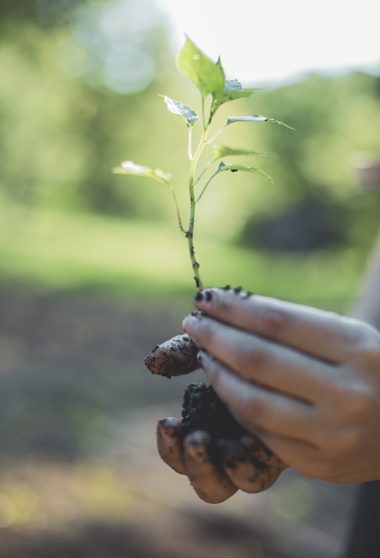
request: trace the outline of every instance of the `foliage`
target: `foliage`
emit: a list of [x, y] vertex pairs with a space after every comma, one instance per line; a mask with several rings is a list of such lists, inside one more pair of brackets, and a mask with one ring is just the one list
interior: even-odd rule
[[[80, 39], [83, 30], [76, 25], [78, 2], [59, 2], [32, 1], [2, 5], [4, 16], [0, 21], [0, 72], [7, 78], [0, 81], [0, 144], [2, 155], [2, 164], [0, 170], [0, 194], [17, 203], [34, 205], [51, 204], [70, 208], [74, 206], [87, 210], [106, 213], [144, 212], [144, 195], [139, 199], [120, 191], [115, 180], [109, 180], [109, 169], [117, 152], [129, 145], [132, 151], [146, 144], [146, 140], [134, 124], [134, 119], [142, 118], [142, 114], [149, 115], [149, 102], [144, 102], [144, 92], [125, 97], [107, 89], [98, 68], [91, 69], [93, 62]], [[157, 42], [156, 55], [157, 64], [165, 45], [163, 39], [156, 32], [160, 24], [152, 31], [152, 44]], [[51, 20], [46, 16], [62, 9], [66, 17]], [[88, 1], [81, 9], [106, 4]], [[147, 94], [157, 90], [154, 80]], [[134, 45], [130, 45], [132, 53], [129, 58], [133, 64]], [[145, 47], [145, 38], [139, 49], [143, 55]], [[93, 36], [94, 43], [99, 43], [100, 38]], [[126, 0], [125, 5], [131, 4], [132, 0]]]
[[[216, 113], [221, 106], [231, 101], [250, 96], [253, 90], [249, 89], [244, 89], [238, 80], [226, 80], [221, 58], [214, 62], [206, 55], [187, 37], [178, 59], [177, 66], [180, 72], [196, 85], [201, 97], [201, 118], [202, 130], [197, 145], [193, 151], [193, 140], [192, 129], [200, 119], [198, 115], [193, 109], [179, 101], [163, 96], [169, 112], [182, 117], [188, 129], [188, 158], [190, 163], [188, 177], [188, 188], [190, 209], [187, 229], [184, 227], [180, 208], [176, 194], [170, 183], [170, 176], [159, 169], [153, 169], [127, 160], [114, 170], [114, 173], [150, 177], [166, 184], [170, 189], [175, 206], [179, 228], [187, 240], [190, 259], [194, 275], [195, 284], [197, 288], [202, 288], [202, 282], [199, 271], [200, 265], [195, 256], [194, 237], [196, 207], [212, 181], [220, 174], [229, 171], [233, 173], [240, 172], [259, 174], [272, 181], [269, 175], [255, 166], [250, 166], [222, 161], [215, 169], [215, 163], [220, 157], [221, 152], [225, 156], [236, 155], [258, 155], [256, 151], [224, 146], [213, 145], [214, 155], [204, 166], [200, 168], [200, 159], [206, 150], [219, 136], [227, 126], [241, 122], [272, 122], [293, 129], [286, 124], [275, 119], [259, 115], [237, 116], [229, 116], [222, 126], [217, 129], [210, 140], [209, 136]], [[210, 97], [209, 105], [206, 104]]]

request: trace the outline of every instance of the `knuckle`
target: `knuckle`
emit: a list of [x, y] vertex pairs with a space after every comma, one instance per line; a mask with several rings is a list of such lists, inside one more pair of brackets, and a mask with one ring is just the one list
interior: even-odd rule
[[222, 317], [224, 316], [228, 316], [230, 314], [231, 310], [231, 301], [229, 300], [224, 296], [216, 296], [214, 300], [214, 307], [216, 310], [218, 315]]
[[341, 423], [345, 421], [349, 423], [355, 423], [363, 421], [371, 415], [375, 411], [379, 404], [378, 397], [370, 381], [365, 378], [359, 378], [351, 366], [343, 366], [338, 370], [337, 368], [336, 381], [330, 383], [330, 396], [325, 400], [330, 410], [330, 417]]
[[247, 370], [255, 372], [255, 377], [257, 377], [257, 374], [266, 369], [269, 358], [265, 351], [256, 347], [252, 347], [247, 348], [246, 346], [242, 345], [239, 349], [237, 356], [238, 365]]
[[245, 413], [249, 420], [253, 424], [264, 424], [268, 425], [268, 420], [267, 422], [268, 416], [267, 409], [265, 403], [262, 399], [258, 398], [254, 399], [250, 399], [246, 398], [248, 399], [242, 403], [243, 408]]
[[378, 403], [375, 395], [369, 385], [356, 384], [351, 387], [349, 395], [346, 399], [346, 404], [345, 406], [346, 414], [350, 418], [356, 421], [365, 420], [372, 412]]
[[264, 371], [267, 367], [268, 362], [269, 358], [267, 353], [265, 351], [257, 349], [252, 351], [249, 357], [249, 363], [248, 361], [249, 366], [255, 370], [257, 372]]
[[349, 428], [340, 433], [338, 446], [336, 448], [335, 457], [341, 459], [346, 456], [351, 454], [356, 448], [360, 446], [361, 435], [359, 429], [353, 428]]
[[282, 309], [271, 307], [267, 307], [261, 311], [260, 319], [262, 324], [263, 330], [267, 336], [271, 338], [279, 336], [284, 330], [288, 328], [292, 319], [289, 314], [289, 313]]

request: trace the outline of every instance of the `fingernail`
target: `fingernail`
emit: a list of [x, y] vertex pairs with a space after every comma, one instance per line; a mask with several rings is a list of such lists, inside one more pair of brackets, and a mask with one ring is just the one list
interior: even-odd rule
[[222, 286], [222, 290], [227, 291], [231, 290], [231, 285], [228, 284], [223, 287]]
[[158, 425], [163, 428], [163, 429], [172, 431], [178, 428], [178, 421], [176, 418], [172, 417], [167, 417], [158, 421]]
[[199, 311], [192, 311], [190, 314], [190, 316], [200, 321], [205, 314], [203, 312]]
[[246, 299], [247, 299], [254, 295], [254, 293], [250, 291], [248, 291], [244, 294], [243, 298]]
[[242, 292], [243, 288], [240, 286], [236, 287], [233, 290], [235, 294], [240, 294]]
[[191, 331], [187, 331], [188, 329], [191, 330], [196, 329], [201, 321], [205, 318], [205, 314], [201, 312], [192, 312], [191, 314], [187, 315], [184, 319], [182, 323], [182, 326], [185, 331], [191, 335]]
[[191, 335], [193, 331], [197, 328], [199, 321], [199, 317], [196, 315], [189, 315], [184, 318], [184, 319], [182, 323], [183, 330], [187, 333]]
[[209, 435], [204, 431], [200, 430], [196, 430], [189, 434], [186, 439], [188, 443], [190, 445], [195, 447], [200, 445], [204, 445], [209, 439]]
[[189, 455], [196, 461], [200, 462], [204, 461], [207, 456], [207, 445], [209, 441], [209, 436], [206, 432], [202, 431], [195, 431], [186, 437], [186, 450]]
[[211, 302], [213, 298], [213, 295], [211, 291], [207, 290], [206, 292], [205, 290], [205, 298], [206, 302]]
[[194, 297], [194, 300], [197, 301], [202, 301], [204, 297], [204, 295], [202, 291], [198, 291]]

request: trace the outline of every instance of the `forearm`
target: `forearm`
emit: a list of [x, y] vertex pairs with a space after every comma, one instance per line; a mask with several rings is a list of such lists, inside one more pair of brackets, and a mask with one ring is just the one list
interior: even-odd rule
[[380, 233], [379, 233], [372, 256], [370, 258], [368, 269], [365, 275], [361, 289], [351, 311], [351, 315], [368, 322], [380, 329]]

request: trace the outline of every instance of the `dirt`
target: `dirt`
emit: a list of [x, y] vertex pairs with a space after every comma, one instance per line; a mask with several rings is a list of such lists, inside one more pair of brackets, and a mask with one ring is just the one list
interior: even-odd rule
[[207, 431], [215, 442], [224, 439], [238, 439], [246, 432], [238, 422], [234, 418], [219, 398], [211, 386], [201, 383], [192, 383], [185, 390], [183, 399], [182, 420], [182, 435], [184, 436], [196, 430], [202, 430]]
[[164, 342], [160, 345], [156, 344], [153, 348], [147, 355], [144, 361], [146, 366], [153, 374], [157, 374], [167, 378], [188, 374], [199, 368], [197, 358], [198, 348], [186, 334], [180, 334]]
[[180, 436], [184, 439], [187, 435], [195, 431], [208, 432], [210, 441], [207, 447], [208, 454], [216, 469], [224, 473], [229, 471], [228, 475], [235, 486], [248, 493], [257, 493], [270, 488], [287, 466], [256, 437], [245, 430], [231, 414], [226, 406], [219, 398], [211, 386], [193, 383], [187, 387], [184, 395]]

